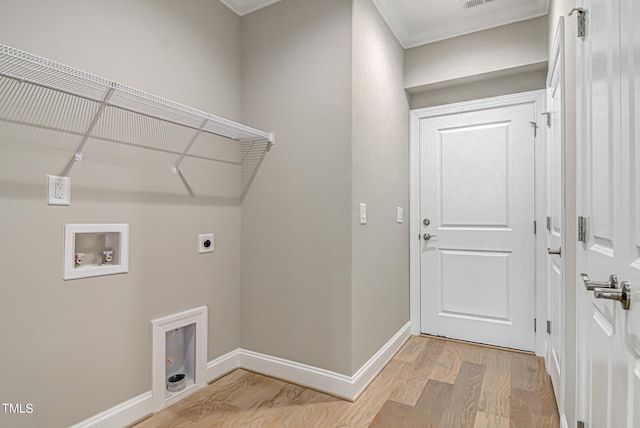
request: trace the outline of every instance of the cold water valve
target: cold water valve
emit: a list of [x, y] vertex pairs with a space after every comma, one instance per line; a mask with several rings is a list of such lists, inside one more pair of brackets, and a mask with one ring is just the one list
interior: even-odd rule
[[102, 252], [103, 260], [103, 264], [109, 264], [112, 262], [113, 258], [113, 251], [111, 250], [106, 250]]

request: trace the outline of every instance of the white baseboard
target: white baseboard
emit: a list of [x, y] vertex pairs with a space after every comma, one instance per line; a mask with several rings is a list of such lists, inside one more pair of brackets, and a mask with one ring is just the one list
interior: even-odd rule
[[71, 428], [120, 428], [127, 426], [148, 416], [153, 413], [153, 407], [152, 392], [149, 391], [113, 407], [101, 413], [72, 426]]
[[346, 399], [350, 399], [350, 390], [352, 379], [348, 376], [323, 369], [247, 350], [241, 350], [239, 355], [240, 359], [240, 367], [257, 373], [276, 378], [331, 394]]
[[359, 397], [366, 388], [393, 357], [411, 335], [411, 322], [407, 322], [379, 351], [352, 376], [353, 382], [351, 399], [349, 400], [353, 401]]
[[[243, 349], [236, 349], [207, 363], [206, 380], [210, 382], [238, 368], [242, 368], [262, 374], [321, 391], [353, 402], [375, 378], [410, 336], [410, 323], [408, 322], [372, 357], [353, 376], [349, 376], [323, 369]], [[77, 424], [70, 428], [118, 428], [130, 425], [154, 412], [152, 392], [149, 391]]]
[[208, 364], [209, 382], [237, 368], [242, 368], [262, 374], [321, 391], [354, 402], [401, 347], [410, 335], [410, 323], [407, 323], [371, 358], [354, 375], [350, 376], [280, 358], [242, 349], [231, 352], [215, 360]]
[[239, 362], [239, 354], [243, 351], [239, 348], [229, 352], [207, 363], [206, 381], [209, 383], [223, 376], [240, 367]]

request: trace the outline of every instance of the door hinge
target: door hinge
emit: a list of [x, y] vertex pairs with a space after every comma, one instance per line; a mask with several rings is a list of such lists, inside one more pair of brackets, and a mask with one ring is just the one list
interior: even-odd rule
[[578, 7], [572, 9], [568, 16], [572, 16], [575, 11], [577, 14], [577, 37], [584, 39], [586, 34], [586, 10], [582, 8]]
[[538, 126], [536, 122], [533, 121], [529, 122], [532, 127], [533, 127], [534, 131], [534, 139], [537, 135], [537, 130]]
[[578, 220], [578, 241], [581, 242], [586, 243], [587, 237], [587, 218], [579, 215]]
[[549, 112], [545, 112], [540, 114], [543, 116], [546, 116], [546, 121], [547, 127], [551, 127], [551, 113]]
[[537, 332], [537, 318], [534, 318], [534, 333]]
[[534, 219], [533, 226], [533, 233], [536, 234], [537, 232], [537, 223]]
[[549, 231], [553, 230], [552, 229], [552, 217], [548, 216], [547, 218], [546, 216], [546, 229]]
[[585, 428], [586, 426], [585, 422], [578, 420], [577, 419], [577, 423], [576, 427], [579, 428]]
[[547, 334], [551, 335], [551, 321], [548, 320], [546, 323], [546, 328]]
[[578, 216], [578, 242], [582, 242], [586, 243], [587, 241], [587, 218], [585, 217], [580, 216], [579, 218]]

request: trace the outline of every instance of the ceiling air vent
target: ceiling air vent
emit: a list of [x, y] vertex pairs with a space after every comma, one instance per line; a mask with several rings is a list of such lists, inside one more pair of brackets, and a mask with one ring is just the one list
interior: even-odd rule
[[492, 2], [496, 0], [461, 0], [461, 2], [463, 9], [468, 9], [484, 5]]

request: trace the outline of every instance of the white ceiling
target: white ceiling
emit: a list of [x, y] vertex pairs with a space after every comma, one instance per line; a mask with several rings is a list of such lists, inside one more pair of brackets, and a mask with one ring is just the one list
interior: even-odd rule
[[[408, 48], [504, 25], [544, 15], [548, 12], [549, 0], [372, 0], [393, 32], [404, 48]], [[282, 0], [219, 0], [241, 16]]]

